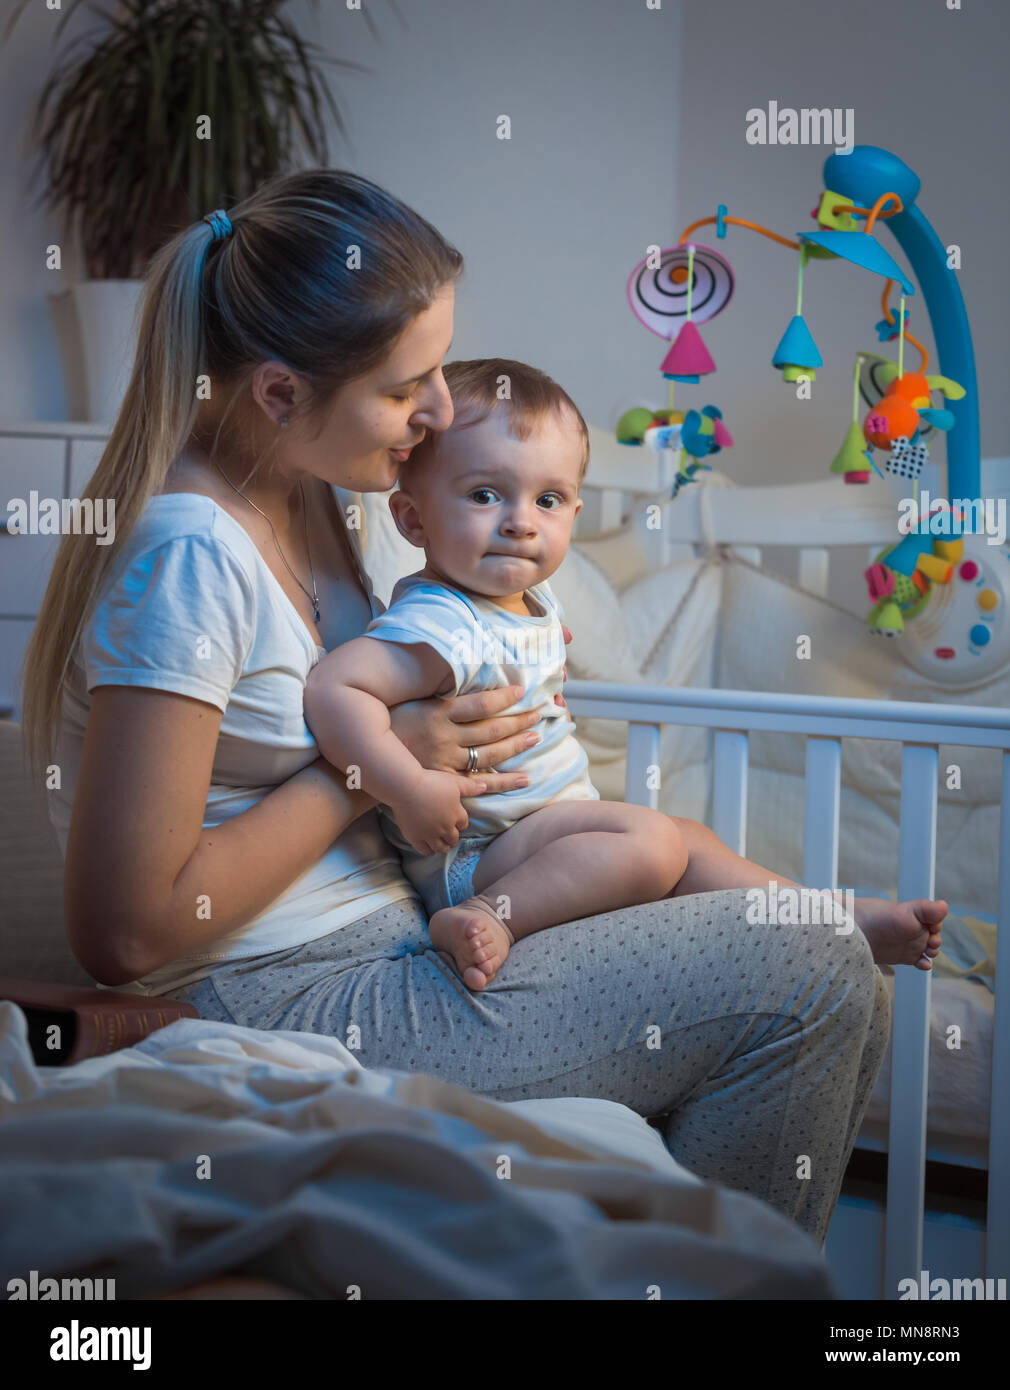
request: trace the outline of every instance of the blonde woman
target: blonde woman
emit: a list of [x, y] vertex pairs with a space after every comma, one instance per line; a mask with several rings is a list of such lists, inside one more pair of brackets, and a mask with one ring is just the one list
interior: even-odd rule
[[[575, 1095], [610, 1097], [660, 1121], [672, 1154], [698, 1175], [759, 1196], [823, 1242], [848, 1157], [885, 1050], [889, 1001], [863, 932], [748, 924], [744, 888], [701, 894], [689, 869], [670, 899], [569, 923], [519, 942], [487, 990], [473, 995], [427, 937], [425, 917], [367, 796], [321, 758], [303, 717], [304, 683], [322, 653], [362, 633], [376, 611], [354, 498], [390, 488], [409, 449], [453, 418], [441, 365], [448, 350], [461, 257], [426, 220], [365, 178], [324, 168], [276, 178], [226, 214], [220, 210], [176, 235], [153, 259], [145, 288], [137, 358], [125, 400], [87, 495], [115, 500], [116, 542], [99, 548], [87, 535], [64, 537], [24, 667], [24, 724], [37, 769], [58, 763], [62, 782], [49, 804], [65, 857], [65, 918], [71, 949], [102, 985], [192, 1000], [204, 1016], [247, 1026], [314, 1031], [345, 1039], [357, 1028], [363, 1065], [425, 1071], [497, 1099]], [[426, 768], [456, 773], [463, 796], [517, 788], [521, 776], [491, 771], [538, 737], [528, 715], [504, 714], [516, 695], [511, 688], [395, 708], [393, 730]], [[699, 866], [716, 837], [695, 822], [680, 821]], [[798, 1154], [809, 1155], [811, 1176], [797, 1179]]]

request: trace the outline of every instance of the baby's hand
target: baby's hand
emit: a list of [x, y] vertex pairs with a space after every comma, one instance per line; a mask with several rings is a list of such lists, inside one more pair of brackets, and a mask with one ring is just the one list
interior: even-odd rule
[[403, 796], [389, 806], [393, 817], [404, 837], [413, 848], [423, 854], [446, 852], [454, 846], [468, 823], [468, 816], [461, 803], [460, 778], [453, 774], [425, 769]]

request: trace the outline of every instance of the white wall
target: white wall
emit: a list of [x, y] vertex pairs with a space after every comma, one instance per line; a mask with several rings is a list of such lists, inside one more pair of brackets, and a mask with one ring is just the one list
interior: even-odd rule
[[[790, 234], [807, 225], [821, 188], [822, 148], [748, 146], [744, 112], [775, 98], [781, 105], [854, 107], [857, 141], [890, 147], [924, 180], [919, 202], [944, 239], [963, 246], [962, 286], [974, 335], [980, 383], [983, 454], [1010, 454], [1007, 233], [1009, 206], [1004, 138], [1010, 7], [1005, 0], [968, 0], [954, 13], [938, 0], [682, 0], [664, 0], [656, 11], [641, 0], [400, 0], [365, 0], [381, 34], [376, 43], [358, 14], [333, 0], [318, 7], [296, 0], [286, 12], [327, 51], [371, 66], [371, 74], [330, 72], [350, 118], [350, 147], [334, 132], [330, 161], [374, 177], [423, 212], [463, 251], [469, 265], [459, 293], [454, 356], [509, 354], [538, 364], [562, 380], [591, 420], [608, 427], [633, 403], [662, 404], [669, 389], [658, 373], [664, 344], [635, 323], [625, 304], [625, 281], [648, 243], [674, 241], [688, 223], [726, 202], [731, 210]], [[771, 352], [794, 308], [795, 254], [736, 228], [724, 244], [739, 279], [732, 307], [703, 330], [720, 372], [698, 388], [679, 388], [678, 404], [720, 403], [738, 443], [718, 464], [743, 484], [821, 476], [845, 432], [854, 349], [874, 346], [882, 282], [845, 264], [816, 262], [808, 268], [804, 309], [825, 358], [811, 403], [798, 403], [770, 365]], [[78, 273], [71, 249], [61, 278], [43, 267], [44, 246], [60, 232], [53, 216], [29, 207], [23, 137], [28, 108], [54, 62], [49, 40], [56, 18], [39, 1], [26, 12], [0, 59], [0, 111], [16, 138], [0, 143], [0, 213], [7, 236], [0, 266], [0, 333], [6, 349], [0, 383], [0, 420], [65, 420], [70, 410], [46, 295]], [[934, 350], [920, 295], [915, 297], [912, 328]], [[82, 9], [67, 26], [65, 42], [97, 25]], [[512, 117], [512, 141], [495, 139], [496, 117]]]
[[[1010, 333], [1007, 328], [1008, 290], [1007, 69], [1010, 62], [1010, 4], [1005, 0], [961, 0], [962, 10], [951, 11], [939, 0], [685, 0], [681, 132], [677, 186], [677, 233], [724, 202], [730, 212], [789, 236], [815, 226], [809, 215], [823, 191], [822, 165], [832, 149], [747, 145], [745, 112], [775, 99], [781, 107], [854, 108], [855, 142], [889, 148], [915, 170], [923, 182], [917, 203], [946, 245], [960, 244], [964, 261], [959, 280], [973, 336], [978, 376], [983, 457], [1010, 455]], [[733, 227], [721, 244], [708, 227], [697, 238], [725, 249], [738, 280], [731, 307], [701, 330], [719, 371], [682, 394], [693, 404], [709, 382], [710, 397], [722, 408], [738, 447], [719, 456], [719, 466], [742, 485], [824, 477], [851, 418], [851, 384], [855, 350], [881, 351], [873, 325], [879, 318], [883, 280], [842, 262], [812, 262], [805, 276], [804, 315], [824, 358], [809, 402], [799, 402], [771, 364], [772, 353], [795, 308], [797, 255], [754, 233]], [[921, 293], [908, 301], [911, 333], [921, 338], [939, 369]], [[890, 232], [881, 229], [878, 239], [907, 270], [907, 262]], [[932, 456], [945, 459], [942, 443]]]

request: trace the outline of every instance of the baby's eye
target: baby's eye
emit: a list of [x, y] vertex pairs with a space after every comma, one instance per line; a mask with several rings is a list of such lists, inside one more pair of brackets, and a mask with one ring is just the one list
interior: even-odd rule
[[470, 499], [476, 502], [480, 505], [488, 505], [496, 496], [490, 488], [479, 488], [473, 490], [469, 495]]
[[541, 495], [537, 500], [538, 505], [548, 510], [553, 510], [562, 504], [563, 499], [557, 493], [549, 493]]

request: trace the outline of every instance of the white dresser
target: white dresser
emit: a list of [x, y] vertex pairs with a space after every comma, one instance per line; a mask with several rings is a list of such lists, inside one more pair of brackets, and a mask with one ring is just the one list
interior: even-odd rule
[[0, 713], [20, 715], [20, 692], [14, 689], [26, 646], [45, 591], [53, 558], [59, 545], [60, 536], [11, 534], [8, 530], [8, 501], [18, 497], [28, 502], [33, 491], [41, 498], [78, 497], [97, 465], [109, 431], [108, 425], [79, 422], [28, 423], [0, 421]]

